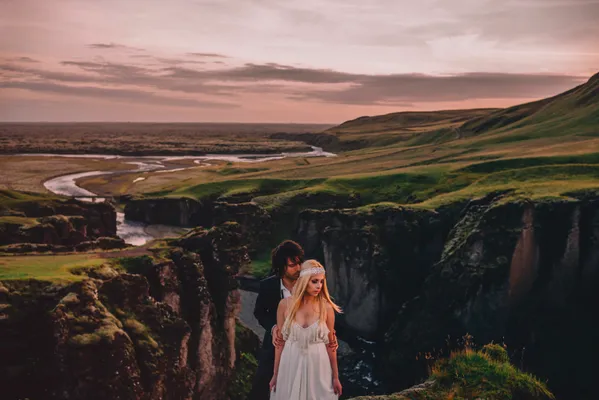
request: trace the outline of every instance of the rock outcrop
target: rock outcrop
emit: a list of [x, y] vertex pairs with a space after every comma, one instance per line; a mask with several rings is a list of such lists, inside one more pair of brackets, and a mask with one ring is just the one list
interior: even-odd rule
[[26, 201], [0, 206], [0, 245], [6, 245], [22, 243], [38, 244], [73, 247], [85, 242], [93, 241], [103, 237], [116, 237], [116, 210], [112, 205], [105, 203], [87, 203], [74, 200], [48, 200], [46, 201]]
[[193, 242], [193, 246], [163, 248], [155, 257], [145, 256], [123, 259], [118, 267], [129, 272], [119, 272], [108, 266], [89, 271], [89, 278], [72, 284], [31, 281], [5, 281], [0, 284], [0, 382], [3, 398], [56, 399], [224, 399], [236, 365], [235, 325], [239, 296], [233, 276], [248, 260], [246, 248], [240, 244], [239, 227], [233, 224], [197, 232], [182, 246]]
[[161, 224], [186, 227], [192, 227], [199, 226], [210, 227], [213, 225], [212, 206], [212, 202], [203, 203], [189, 198], [154, 198], [150, 199], [134, 199], [128, 200], [125, 206], [125, 218], [129, 220], [143, 222], [149, 224]]
[[125, 207], [125, 215], [127, 219], [152, 224], [162, 224], [186, 227], [201, 227], [208, 228], [228, 222], [234, 222], [238, 223], [250, 253], [254, 253], [270, 236], [272, 227], [271, 218], [268, 212], [257, 204], [246, 199], [230, 199], [226, 202], [215, 199], [210, 199], [202, 201], [186, 198], [152, 198], [148, 199], [137, 199], [129, 200]]

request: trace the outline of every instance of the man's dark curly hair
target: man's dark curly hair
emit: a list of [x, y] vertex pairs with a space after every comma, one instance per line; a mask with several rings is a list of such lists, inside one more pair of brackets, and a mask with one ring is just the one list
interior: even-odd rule
[[287, 259], [298, 260], [301, 264], [304, 260], [304, 251], [300, 245], [294, 241], [290, 240], [285, 240], [272, 250], [271, 257], [272, 266], [271, 275], [276, 275], [281, 278], [284, 276], [287, 264]]

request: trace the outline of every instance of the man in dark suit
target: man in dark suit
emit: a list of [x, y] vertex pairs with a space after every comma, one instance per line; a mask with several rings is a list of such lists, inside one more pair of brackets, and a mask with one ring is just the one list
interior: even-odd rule
[[[270, 395], [269, 390], [269, 384], [274, 372], [274, 365], [275, 345], [282, 345], [283, 341], [279, 327], [276, 326], [278, 305], [281, 299], [290, 297], [296, 281], [299, 277], [301, 266], [304, 260], [304, 251], [298, 243], [287, 239], [272, 250], [271, 257], [272, 267], [271, 276], [261, 281], [260, 287], [254, 310], [254, 315], [260, 324], [266, 331], [264, 336], [258, 369], [254, 377], [252, 389], [247, 400], [268, 400]], [[333, 340], [328, 344], [334, 351], [339, 347], [333, 331]]]
[[274, 372], [274, 353], [273, 334], [280, 339], [280, 335], [276, 326], [278, 305], [281, 299], [291, 296], [291, 292], [295, 283], [299, 276], [301, 264], [304, 260], [304, 252], [300, 245], [293, 241], [287, 239], [272, 250], [271, 257], [272, 267], [271, 276], [261, 281], [259, 292], [255, 305], [254, 314], [260, 324], [266, 331], [263, 340], [258, 369], [254, 377], [252, 389], [247, 400], [269, 400], [269, 384]]

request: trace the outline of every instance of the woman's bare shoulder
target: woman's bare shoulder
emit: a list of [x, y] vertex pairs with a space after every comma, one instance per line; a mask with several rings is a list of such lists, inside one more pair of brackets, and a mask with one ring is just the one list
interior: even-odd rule
[[290, 297], [282, 299], [279, 303], [279, 307], [283, 308], [284, 309], [288, 308], [291, 302], [291, 298]]

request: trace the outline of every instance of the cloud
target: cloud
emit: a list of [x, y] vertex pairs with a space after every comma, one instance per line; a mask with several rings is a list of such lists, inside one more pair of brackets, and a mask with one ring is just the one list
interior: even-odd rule
[[99, 82], [102, 80], [97, 77], [82, 74], [63, 71], [52, 71], [45, 69], [28, 68], [13, 64], [2, 64], [0, 67], [0, 72], [8, 73], [15, 79], [28, 79], [56, 81], [71, 83], [82, 83]]
[[12, 82], [0, 82], [0, 88], [22, 89], [40, 92], [45, 92], [64, 95], [71, 95], [121, 101], [129, 101], [155, 105], [159, 105], [181, 107], [224, 108], [236, 108], [239, 106], [234, 104], [183, 98], [176, 98], [158, 95], [154, 93], [145, 91], [124, 89], [113, 89], [100, 87], [86, 86], [72, 86], [46, 82]]
[[116, 48], [123, 47], [123, 46], [112, 43], [107, 44], [101, 43], [97, 43], [93, 44], [89, 44], [88, 47], [92, 48], [107, 49], [112, 49]]
[[169, 58], [159, 57], [154, 59], [160, 63], [171, 65], [190, 64], [207, 64], [207, 61], [192, 60], [177, 58]]
[[[159, 89], [189, 94], [198, 94], [224, 96], [231, 96], [236, 87], [232, 86], [211, 84], [205, 79], [186, 79], [185, 74], [173, 75], [173, 71], [186, 70], [179, 67], [169, 67], [157, 69], [153, 69], [132, 65], [112, 63], [104, 63], [85, 61], [63, 61], [60, 65], [82, 69], [86, 74], [68, 71], [52, 71], [44, 69], [27, 68], [13, 64], [0, 64], [0, 73], [9, 73], [11, 78], [37, 83], [44, 82], [59, 82], [66, 84], [111, 85], [118, 87], [129, 86], [137, 86], [142, 91]], [[31, 86], [29, 90], [35, 90], [40, 86]]]
[[241, 67], [212, 71], [204, 74], [219, 80], [244, 81], [270, 81], [277, 80], [291, 82], [332, 84], [353, 82], [367, 75], [358, 75], [326, 69], [319, 69], [301, 68], [273, 63], [261, 64], [247, 64]]
[[15, 58], [11, 58], [6, 61], [12, 62], [23, 63], [37, 63], [41, 62], [37, 60], [30, 57], [17, 57]]
[[584, 80], [576, 76], [530, 74], [474, 73], [445, 76], [440, 76], [405, 74], [359, 77], [350, 87], [340, 90], [306, 90], [292, 95], [294, 99], [310, 101], [317, 100], [323, 102], [366, 105], [370, 104], [404, 106], [410, 103], [436, 102], [512, 98], [530, 99], [551, 96], [582, 83]]
[[144, 51], [144, 49], [129, 46], [115, 43], [93, 43], [86, 46], [93, 49], [104, 49], [108, 50], [117, 49], [121, 49], [137, 51]]
[[[111, 85], [117, 87], [136, 86], [145, 98], [148, 91], [158, 89], [183, 94], [194, 94], [233, 97], [242, 93], [257, 93], [283, 96], [296, 101], [311, 101], [340, 104], [379, 105], [407, 106], [413, 103], [458, 101], [484, 99], [526, 99], [550, 96], [583, 83], [584, 79], [578, 76], [553, 74], [471, 73], [444, 75], [406, 74], [389, 74], [383, 75], [355, 74], [327, 69], [302, 68], [274, 63], [261, 64], [247, 64], [242, 67], [201, 70], [176, 65], [157, 68], [125, 64], [89, 61], [62, 61], [62, 66], [81, 69], [86, 74], [68, 71], [51, 71], [8, 64], [0, 66], [0, 71], [12, 73], [14, 78], [30, 84], [29, 90], [44, 90], [39, 84], [59, 82], [66, 84]], [[77, 93], [91, 95], [108, 93], [104, 87], [97, 93], [90, 87], [84, 91], [77, 86]], [[126, 89], [125, 93], [131, 94], [134, 89]], [[62, 91], [68, 93], [68, 85]]]
[[162, 57], [158, 57], [147, 54], [132, 54], [128, 57], [136, 59], [150, 60], [158, 64], [173, 65], [189, 64], [200, 65], [211, 63], [216, 64], [226, 64], [222, 61], [206, 61], [196, 60], [185, 58]]
[[212, 53], [204, 53], [190, 52], [192, 53], [187, 53], [188, 56], [198, 57], [207, 58], [229, 58], [231, 57], [222, 54]]

